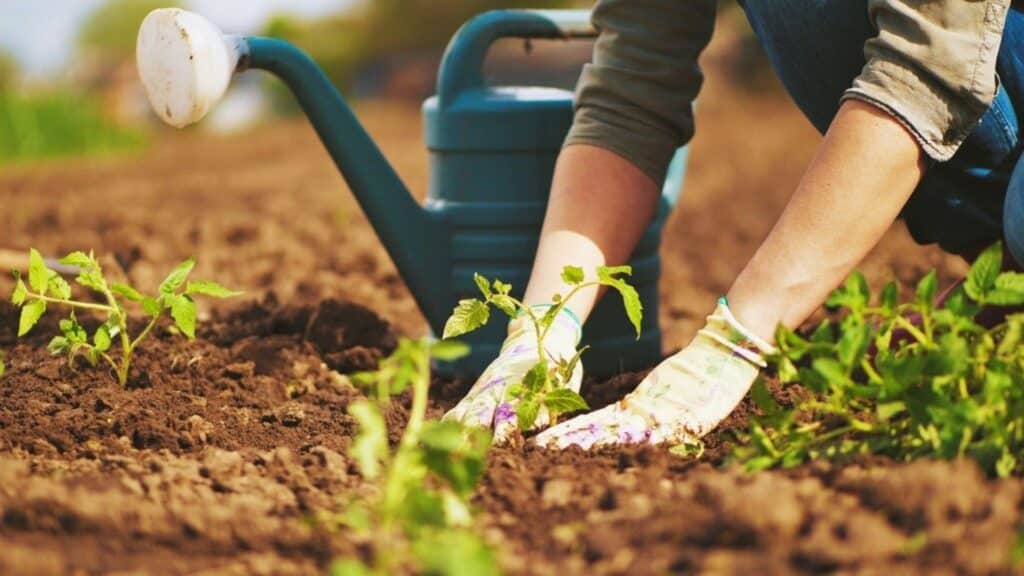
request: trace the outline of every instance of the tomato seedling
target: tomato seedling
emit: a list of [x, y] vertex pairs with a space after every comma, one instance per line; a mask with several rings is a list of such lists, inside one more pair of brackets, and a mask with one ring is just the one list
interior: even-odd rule
[[[371, 495], [349, 502], [343, 515], [335, 520], [369, 541], [373, 547], [370, 559], [340, 559], [331, 569], [335, 576], [386, 575], [397, 573], [492, 574], [496, 569], [492, 550], [472, 530], [472, 515], [469, 499], [485, 468], [490, 436], [485, 430], [467, 429], [455, 422], [426, 421], [426, 413], [430, 380], [430, 357], [451, 361], [465, 354], [469, 349], [461, 343], [403, 339], [390, 357], [382, 361], [377, 372], [356, 375], [355, 381], [371, 393], [372, 398], [354, 402], [348, 410], [360, 426], [349, 453], [363, 475], [375, 488]], [[389, 446], [384, 414], [393, 396], [411, 388], [412, 401], [407, 424], [396, 447]]]
[[[48, 267], [37, 250], [31, 248], [27, 282], [15, 271], [16, 286], [10, 300], [21, 309], [18, 330], [18, 337], [26, 335], [38, 322], [51, 304], [70, 308], [70, 315], [59, 323], [61, 334], [50, 341], [48, 348], [53, 355], [67, 355], [69, 363], [80, 357], [95, 365], [102, 360], [111, 367], [120, 385], [125, 386], [129, 377], [133, 353], [168, 311], [180, 332], [190, 339], [195, 337], [196, 319], [195, 294], [223, 298], [241, 295], [212, 281], [188, 281], [196, 261], [190, 258], [178, 265], [161, 283], [156, 296], [147, 296], [128, 284], [108, 281], [104, 276], [99, 262], [93, 253], [73, 252], [61, 259], [61, 263], [78, 269], [77, 284], [100, 295], [102, 302], [90, 302], [72, 299], [72, 287], [63, 277]], [[149, 321], [138, 334], [131, 336], [126, 302], [134, 302], [148, 315]], [[90, 335], [78, 321], [74, 310], [90, 310], [106, 315], [105, 321]], [[120, 357], [116, 358], [111, 348], [115, 339], [121, 343]]]
[[[525, 316], [533, 328], [538, 352], [544, 350], [544, 342], [554, 321], [569, 301], [582, 290], [596, 286], [604, 286], [614, 289], [620, 294], [628, 318], [640, 338], [643, 307], [637, 291], [620, 276], [629, 276], [633, 272], [631, 266], [599, 267], [596, 271], [596, 280], [586, 281], [582, 267], [566, 266], [560, 275], [570, 290], [566, 295], [554, 294], [551, 303], [541, 315], [534, 308], [511, 296], [511, 286], [497, 279], [492, 282], [479, 274], [474, 274], [474, 280], [484, 299], [462, 299], [444, 326], [443, 339], [450, 339], [469, 333], [486, 325], [490, 317], [490, 305], [514, 319]], [[561, 414], [583, 410], [589, 407], [581, 395], [566, 387], [584, 351], [585, 347], [580, 349], [570, 358], [559, 358], [553, 365], [548, 361], [547, 354], [539, 353], [539, 360], [527, 373], [521, 382], [512, 384], [507, 390], [508, 398], [519, 400], [516, 412], [518, 427], [525, 432], [534, 425], [542, 407], [547, 409], [553, 422]]]
[[865, 277], [856, 272], [827, 302], [845, 311], [837, 325], [826, 320], [806, 338], [784, 328], [777, 332], [778, 355], [773, 359], [782, 383], [799, 383], [805, 390], [791, 406], [779, 406], [760, 380], [751, 393], [762, 414], [751, 423], [746, 445], [737, 447], [733, 455], [751, 470], [795, 466], [812, 459], [842, 460], [864, 454], [879, 454], [902, 460], [926, 457], [950, 459], [962, 456], [972, 457], [987, 471], [1003, 477], [1024, 470], [1024, 337], [1024, 313], [1010, 313], [999, 325], [989, 328], [975, 321], [983, 305], [1014, 306], [1024, 305], [1024, 273], [1000, 272], [1001, 250], [998, 244], [985, 251], [972, 266], [965, 283], [951, 294], [941, 307], [934, 304], [937, 282], [933, 271], [918, 283], [914, 302], [899, 304], [897, 284], [888, 283], [873, 306]]

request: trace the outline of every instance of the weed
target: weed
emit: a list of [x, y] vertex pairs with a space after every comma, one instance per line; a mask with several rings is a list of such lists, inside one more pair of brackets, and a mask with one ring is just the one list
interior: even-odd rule
[[[331, 573], [337, 576], [385, 575], [410, 571], [418, 573], [463, 575], [496, 573], [493, 551], [471, 530], [472, 520], [469, 498], [484, 472], [491, 436], [484, 430], [466, 429], [456, 422], [426, 421], [431, 357], [443, 360], [454, 360], [468, 352], [466, 345], [454, 342], [434, 342], [403, 339], [392, 356], [382, 361], [377, 372], [357, 375], [353, 380], [371, 392], [372, 398], [353, 403], [348, 410], [360, 426], [349, 452], [364, 477], [373, 484], [374, 490], [370, 496], [349, 502], [343, 515], [335, 520], [371, 542], [373, 551], [370, 560], [346, 559], [335, 562]], [[412, 401], [407, 424], [396, 447], [389, 447], [384, 413], [393, 396], [411, 388]]]
[[[511, 286], [498, 280], [491, 281], [476, 273], [474, 279], [484, 299], [465, 299], [460, 301], [445, 325], [443, 339], [450, 339], [474, 331], [488, 323], [491, 305], [514, 319], [526, 315], [535, 333], [537, 350], [544, 350], [544, 341], [555, 319], [573, 297], [582, 290], [594, 286], [605, 286], [616, 290], [621, 295], [626, 313], [639, 338], [642, 318], [642, 305], [638, 294], [633, 287], [620, 277], [632, 275], [631, 266], [599, 267], [596, 272], [597, 280], [586, 281], [582, 267], [566, 266], [562, 273], [562, 279], [571, 288], [566, 295], [556, 294], [552, 297], [553, 304], [541, 315], [518, 299], [510, 296]], [[582, 348], [570, 359], [560, 358], [554, 365], [550, 365], [546, 354], [541, 354], [538, 362], [527, 373], [522, 381], [509, 387], [507, 393], [510, 399], [519, 400], [516, 411], [518, 428], [525, 431], [533, 426], [542, 406], [546, 407], [553, 421], [561, 414], [587, 409], [588, 405], [580, 395], [566, 386], [586, 348]]]
[[[157, 296], [146, 296], [128, 284], [108, 281], [104, 276], [99, 262], [92, 253], [73, 252], [61, 259], [61, 263], [79, 269], [76, 283], [100, 295], [103, 303], [88, 302], [72, 299], [72, 288], [65, 279], [48, 267], [37, 250], [31, 248], [27, 285], [19, 273], [15, 271], [16, 285], [10, 301], [21, 309], [18, 336], [24, 336], [35, 326], [51, 304], [71, 308], [69, 316], [59, 322], [61, 334], [50, 341], [48, 348], [53, 355], [66, 355], [70, 364], [80, 356], [94, 366], [101, 360], [110, 366], [122, 386], [127, 385], [133, 353], [168, 311], [179, 331], [191, 339], [195, 337], [196, 312], [193, 296], [203, 295], [221, 298], [233, 297], [240, 294], [211, 281], [187, 281], [195, 263], [191, 258], [178, 265], [160, 285]], [[125, 302], [135, 302], [149, 317], [149, 321], [137, 335], [130, 335]], [[106, 314], [106, 320], [90, 336], [75, 315], [75, 309], [90, 310]], [[110, 351], [116, 338], [121, 344], [120, 358], [116, 360]]]
[[750, 470], [795, 466], [812, 459], [845, 460], [859, 455], [878, 454], [902, 460], [926, 457], [949, 459], [965, 456], [975, 459], [987, 471], [1003, 477], [1023, 470], [1024, 439], [1024, 313], [1010, 313], [1000, 325], [987, 329], [974, 320], [983, 305], [1012, 306], [1024, 304], [1024, 273], [1000, 272], [1001, 250], [998, 244], [985, 251], [974, 263], [964, 284], [953, 292], [940, 308], [934, 304], [937, 283], [934, 271], [918, 282], [914, 302], [899, 304], [897, 284], [889, 283], [881, 292], [878, 303], [871, 306], [868, 286], [863, 276], [856, 272], [827, 302], [846, 311], [837, 324], [826, 320], [806, 338], [781, 327], [776, 336], [780, 352], [774, 359], [782, 383], [800, 383], [806, 391], [790, 407], [779, 406], [760, 380], [751, 394], [761, 413], [751, 424], [746, 444], [737, 448], [732, 455]]

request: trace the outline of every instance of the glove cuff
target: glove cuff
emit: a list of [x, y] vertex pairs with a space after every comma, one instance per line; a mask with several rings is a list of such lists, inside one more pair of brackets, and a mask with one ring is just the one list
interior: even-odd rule
[[723, 296], [719, 298], [716, 310], [708, 317], [706, 326], [700, 330], [699, 334], [709, 338], [728, 348], [738, 355], [760, 368], [768, 366], [764, 356], [775, 354], [777, 351], [775, 347], [747, 329], [734, 317], [729, 308], [727, 299]]

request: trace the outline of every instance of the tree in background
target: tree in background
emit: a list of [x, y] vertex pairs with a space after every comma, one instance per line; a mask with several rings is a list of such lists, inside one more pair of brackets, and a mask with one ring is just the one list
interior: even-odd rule
[[123, 61], [133, 57], [139, 26], [146, 15], [154, 9], [177, 6], [179, 3], [173, 0], [108, 0], [91, 12], [80, 28], [77, 40], [79, 47], [87, 58], [110, 62], [119, 60]]
[[[357, 73], [372, 62], [400, 55], [414, 55], [425, 58], [437, 58], [457, 29], [474, 15], [493, 9], [532, 8], [566, 8], [591, 6], [589, 0], [363, 0], [356, 8], [340, 15], [312, 20], [306, 20], [284, 15], [273, 18], [265, 29], [264, 34], [289, 40], [310, 54], [322, 67], [335, 84], [344, 92], [351, 92]], [[290, 109], [295, 106], [283, 90], [275, 90], [275, 108]]]
[[4, 92], [13, 89], [17, 84], [19, 77], [19, 69], [16, 60], [8, 52], [0, 51], [0, 92]]

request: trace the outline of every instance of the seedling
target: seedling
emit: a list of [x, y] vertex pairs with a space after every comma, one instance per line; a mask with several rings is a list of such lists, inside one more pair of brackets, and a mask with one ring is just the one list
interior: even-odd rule
[[[356, 382], [371, 392], [372, 398], [355, 402], [348, 409], [360, 426], [349, 452], [364, 478], [372, 483], [374, 490], [370, 496], [349, 502], [339, 522], [372, 543], [371, 558], [339, 560], [332, 568], [333, 576], [387, 575], [399, 573], [462, 574], [494, 574], [496, 569], [492, 550], [471, 530], [472, 516], [469, 498], [484, 472], [491, 436], [481, 429], [466, 430], [456, 422], [425, 421], [430, 379], [430, 358], [454, 360], [468, 352], [466, 345], [454, 342], [434, 342], [404, 339], [390, 358], [382, 361], [377, 372], [357, 375]], [[391, 397], [410, 388], [412, 400], [408, 421], [397, 447], [389, 447], [384, 412], [390, 404]]]
[[988, 329], [974, 321], [982, 305], [1014, 306], [1024, 304], [1024, 273], [1000, 272], [1001, 250], [998, 244], [985, 251], [973, 265], [965, 282], [938, 308], [934, 303], [937, 283], [934, 271], [918, 283], [914, 302], [899, 304], [896, 283], [886, 285], [874, 306], [864, 277], [857, 272], [829, 298], [829, 304], [845, 310], [838, 324], [825, 321], [806, 338], [781, 328], [776, 335], [780, 353], [774, 359], [781, 382], [802, 384], [804, 391], [791, 407], [778, 405], [761, 380], [751, 393], [762, 414], [752, 422], [745, 446], [738, 447], [733, 456], [751, 470], [798, 465], [811, 459], [841, 460], [872, 453], [899, 459], [973, 457], [988, 472], [1004, 477], [1024, 470], [1024, 347], [1024, 314], [1009, 314], [1000, 325]]
[[[28, 334], [46, 312], [49, 304], [70, 308], [69, 316], [59, 322], [61, 334], [50, 341], [48, 348], [53, 355], [66, 355], [70, 364], [77, 358], [83, 358], [93, 366], [102, 361], [110, 366], [122, 387], [127, 384], [134, 352], [152, 331], [166, 312], [170, 314], [178, 330], [191, 340], [195, 337], [196, 320], [195, 295], [205, 295], [220, 298], [232, 297], [241, 294], [209, 281], [187, 281], [196, 261], [190, 258], [178, 265], [160, 285], [157, 296], [146, 296], [128, 284], [108, 281], [104, 276], [99, 262], [93, 253], [74, 252], [61, 259], [60, 263], [77, 268], [79, 272], [75, 282], [101, 296], [103, 302], [90, 302], [72, 299], [72, 288], [66, 280], [47, 266], [37, 249], [31, 249], [27, 285], [19, 273], [15, 272], [16, 285], [10, 301], [21, 308], [18, 337]], [[105, 314], [107, 319], [90, 336], [75, 315], [75, 310], [89, 310]], [[136, 303], [150, 319], [138, 335], [130, 335], [129, 317], [126, 302]], [[111, 349], [116, 338], [121, 344], [120, 359]]]
[[[474, 279], [484, 299], [462, 299], [445, 325], [443, 339], [455, 338], [483, 327], [490, 319], [490, 305], [514, 319], [525, 314], [535, 333], [537, 350], [544, 351], [544, 342], [554, 321], [570, 300], [582, 290], [596, 286], [605, 286], [616, 290], [621, 295], [627, 316], [640, 337], [643, 306], [635, 289], [619, 276], [631, 276], [631, 266], [599, 267], [596, 272], [597, 280], [586, 281], [583, 268], [567, 265], [560, 276], [570, 289], [566, 295], [556, 294], [552, 296], [552, 305], [539, 315], [535, 309], [510, 295], [512, 286], [496, 279], [492, 282], [479, 274], [474, 274]], [[519, 400], [516, 412], [518, 427], [523, 431], [530, 429], [536, 421], [542, 406], [547, 409], [552, 422], [561, 414], [588, 409], [587, 403], [579, 394], [566, 387], [586, 347], [570, 358], [558, 358], [554, 365], [550, 364], [546, 354], [539, 354], [539, 360], [527, 373], [522, 381], [507, 388], [508, 399]]]

